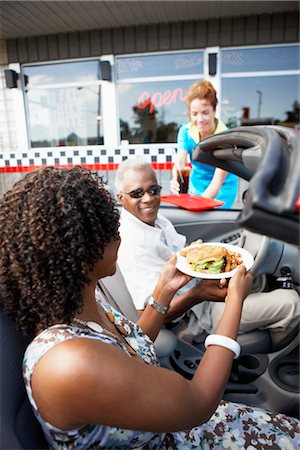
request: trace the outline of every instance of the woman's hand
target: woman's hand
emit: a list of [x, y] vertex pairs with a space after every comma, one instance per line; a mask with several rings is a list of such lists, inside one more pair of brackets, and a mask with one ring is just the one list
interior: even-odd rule
[[190, 276], [179, 271], [175, 266], [176, 262], [176, 256], [174, 253], [169, 260], [165, 262], [162, 267], [160, 277], [158, 281], [156, 289], [162, 290], [167, 288], [171, 292], [174, 294], [175, 292], [190, 281], [193, 277]]
[[[170, 303], [178, 289], [179, 289], [190, 281], [193, 278], [177, 270], [176, 265], [176, 256], [174, 253], [168, 261], [166, 261], [162, 267], [160, 276], [152, 295], [155, 301], [162, 306], [169, 307]], [[166, 315], [159, 313], [151, 306], [147, 305], [144, 311], [140, 316], [138, 323], [139, 325], [150, 338], [154, 341], [161, 327], [166, 319]]]
[[180, 185], [176, 177], [173, 177], [170, 182], [170, 189], [173, 194], [179, 194], [180, 189]]
[[202, 197], [214, 199], [217, 195], [220, 190], [225, 179], [228, 173], [220, 168], [216, 168], [214, 175], [210, 183], [205, 190], [201, 195]]
[[234, 275], [230, 280], [228, 285], [227, 294], [225, 301], [232, 301], [237, 300], [243, 302], [246, 297], [250, 294], [252, 288], [253, 280], [253, 276], [251, 272], [246, 270], [245, 266], [239, 266], [239, 267]]

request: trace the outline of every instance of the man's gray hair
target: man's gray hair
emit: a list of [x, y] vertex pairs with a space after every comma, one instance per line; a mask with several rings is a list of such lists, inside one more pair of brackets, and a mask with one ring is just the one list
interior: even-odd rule
[[152, 169], [151, 163], [143, 156], [133, 156], [135, 157], [130, 157], [123, 161], [118, 167], [115, 178], [115, 185], [116, 193], [122, 192], [123, 188], [124, 176], [127, 171], [131, 169], [136, 170], [140, 169], [144, 167], [149, 167], [149, 165]]

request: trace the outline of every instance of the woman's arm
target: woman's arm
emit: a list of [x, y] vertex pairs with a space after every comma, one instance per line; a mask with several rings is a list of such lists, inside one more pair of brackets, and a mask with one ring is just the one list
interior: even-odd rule
[[[231, 370], [233, 357], [233, 353], [229, 350], [223, 347], [212, 345], [207, 348], [194, 378], [197, 377], [197, 382], [201, 385], [206, 382], [208, 376], [210, 378], [211, 384], [207, 391], [204, 391], [204, 401], [207, 400], [208, 404], [212, 405], [219, 402], [221, 398]], [[241, 317], [243, 300], [249, 295], [251, 291], [253, 279], [251, 272], [246, 272], [245, 266], [241, 266], [230, 281], [228, 287], [228, 291], [225, 302], [225, 308], [218, 325], [215, 334], [226, 336], [235, 340], [237, 336]], [[211, 414], [215, 411], [212, 409]]]
[[[143, 310], [138, 310], [139, 319], [138, 324], [143, 330], [152, 340], [156, 338], [155, 332], [159, 323], [163, 324], [173, 320], [179, 317], [192, 307], [204, 301], [208, 301], [223, 302], [227, 294], [226, 282], [224, 283], [224, 288], [220, 289], [219, 280], [203, 280], [203, 281], [190, 289], [181, 295], [174, 295], [170, 302], [168, 312], [164, 315], [157, 312], [150, 306], [148, 306]], [[143, 315], [143, 321], [141, 319]]]
[[209, 185], [201, 195], [202, 196], [208, 198], [212, 198], [212, 199], [216, 197], [218, 193], [221, 188], [224, 181], [228, 173], [222, 169], [216, 168], [214, 175]]
[[168, 261], [164, 263], [159, 279], [153, 292], [154, 299], [160, 304], [169, 308], [166, 315], [156, 311], [152, 306], [148, 305], [142, 310], [137, 311], [139, 318], [137, 323], [154, 342], [163, 324], [180, 316], [195, 305], [205, 300], [212, 301], [224, 301], [227, 294], [226, 283], [226, 279], [218, 280], [204, 280], [191, 288], [181, 295], [175, 295], [178, 289], [187, 283], [192, 278], [177, 270], [175, 266], [176, 258], [174, 254]]
[[[56, 346], [46, 353], [35, 368], [32, 379], [33, 396], [44, 419], [61, 429], [70, 429], [87, 423], [100, 424], [131, 429], [158, 432], [167, 432], [188, 429], [207, 421], [216, 409], [226, 385], [233, 359], [233, 353], [228, 349], [213, 345], [208, 348], [192, 380], [188, 380], [175, 372], [146, 364], [137, 357], [128, 357], [119, 347], [94, 340], [81, 338], [66, 341]], [[253, 277], [240, 267], [230, 284], [224, 312], [216, 332], [232, 338], [236, 337], [241, 314], [243, 300], [250, 291]]]
[[[152, 295], [156, 302], [160, 305], [169, 307], [170, 303], [178, 289], [179, 289], [190, 281], [193, 278], [177, 270], [175, 266], [176, 258], [175, 253], [169, 260], [164, 263], [157, 283]], [[154, 341], [163, 324], [166, 322], [166, 314], [158, 313], [153, 307], [148, 304], [145, 308], [139, 315], [139, 319], [137, 323], [148, 336]]]

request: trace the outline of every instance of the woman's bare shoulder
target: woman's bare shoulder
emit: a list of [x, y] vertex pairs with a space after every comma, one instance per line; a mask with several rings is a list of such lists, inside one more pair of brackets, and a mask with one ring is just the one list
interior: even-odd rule
[[[32, 378], [32, 385], [33, 395], [42, 416], [53, 425], [61, 429], [71, 429], [89, 423], [94, 423], [132, 429], [157, 430], [161, 428], [168, 429], [179, 423], [187, 412], [191, 412], [189, 391], [191, 386], [189, 382], [175, 372], [145, 363], [137, 357], [130, 357], [119, 347], [96, 340], [86, 339], [73, 339], [56, 346], [47, 353], [37, 365]], [[158, 420], [158, 417], [167, 417], [170, 410], [174, 410], [175, 415], [171, 422]], [[186, 407], [182, 404], [178, 408], [177, 399], [178, 394], [182, 398], [185, 391], [187, 402]], [[147, 414], [140, 415], [145, 410]]]

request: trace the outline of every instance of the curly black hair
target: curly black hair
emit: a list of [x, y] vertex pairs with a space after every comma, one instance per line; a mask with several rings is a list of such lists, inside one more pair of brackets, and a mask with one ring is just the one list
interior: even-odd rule
[[102, 258], [105, 247], [112, 241], [118, 239], [119, 213], [115, 202], [102, 178], [83, 168], [77, 166], [70, 169], [64, 168], [45, 167], [29, 173], [0, 198], [0, 295], [1, 307], [16, 323], [17, 328], [25, 334], [35, 333], [56, 323], [67, 323], [71, 321], [75, 311], [81, 310], [83, 303], [82, 293], [84, 284], [89, 283], [88, 273], [97, 261]]

